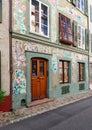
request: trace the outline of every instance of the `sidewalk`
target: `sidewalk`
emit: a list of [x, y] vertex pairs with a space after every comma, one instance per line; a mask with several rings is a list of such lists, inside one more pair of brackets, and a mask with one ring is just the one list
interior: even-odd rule
[[20, 109], [15, 110], [12, 112], [10, 112], [0, 113], [0, 126], [7, 124], [16, 122], [20, 120], [22, 120], [29, 117], [39, 114], [43, 113], [47, 111], [52, 110], [61, 106], [65, 106], [64, 105], [72, 103], [82, 99], [84, 99], [88, 97], [92, 96], [92, 90], [87, 90], [89, 91], [83, 91], [78, 94], [67, 96], [59, 98], [56, 99], [51, 102], [45, 103], [40, 105], [34, 106], [29, 108], [23, 107]]

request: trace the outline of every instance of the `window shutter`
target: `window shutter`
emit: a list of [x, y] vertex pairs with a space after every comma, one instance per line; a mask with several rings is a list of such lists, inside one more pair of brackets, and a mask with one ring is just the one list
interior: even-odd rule
[[76, 48], [78, 46], [77, 41], [77, 22], [75, 21], [73, 21], [73, 33], [74, 45]]
[[89, 30], [87, 29], [85, 29], [85, 48], [88, 52], [89, 48]]
[[75, 7], [76, 5], [76, 0], [72, 0], [72, 3]]
[[90, 50], [92, 54], [92, 32], [90, 35]]
[[89, 16], [88, 15], [88, 0], [85, 0], [85, 15]]
[[2, 21], [2, 0], [0, 0], [0, 24]]
[[61, 25], [61, 19], [60, 21], [61, 17], [61, 14], [59, 12], [59, 40], [60, 42], [62, 38], [62, 34]]
[[92, 6], [90, 6], [90, 20], [92, 23]]

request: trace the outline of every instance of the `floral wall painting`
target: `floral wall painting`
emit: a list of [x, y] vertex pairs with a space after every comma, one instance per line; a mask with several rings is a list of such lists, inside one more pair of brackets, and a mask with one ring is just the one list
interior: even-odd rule
[[25, 72], [19, 69], [18, 68], [15, 72], [14, 76], [13, 87], [13, 94], [21, 94], [26, 93], [26, 79], [24, 73]]

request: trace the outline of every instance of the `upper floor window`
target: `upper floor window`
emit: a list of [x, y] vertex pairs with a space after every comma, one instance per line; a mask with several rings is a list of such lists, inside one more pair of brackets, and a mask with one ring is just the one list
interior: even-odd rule
[[84, 49], [85, 49], [85, 28], [81, 27], [83, 26], [78, 25], [78, 30], [77, 35], [78, 33], [77, 37], [78, 35], [78, 47]]
[[69, 83], [69, 61], [61, 61], [60, 59], [59, 64], [59, 79], [60, 83]]
[[84, 12], [85, 6], [84, 7], [85, 3], [85, 0], [77, 0], [77, 7], [83, 12]]
[[85, 75], [85, 69], [84, 71], [85, 67], [85, 64], [84, 63], [80, 63], [79, 61], [78, 66], [78, 80], [80, 81], [84, 81], [84, 75], [85, 77], [84, 73]]
[[73, 43], [72, 30], [71, 24], [71, 20], [65, 16], [61, 14], [59, 14], [59, 32], [60, 38], [60, 42], [69, 43], [67, 44], [72, 44]]
[[30, 30], [31, 32], [46, 36], [49, 36], [49, 7], [38, 0], [31, 0], [30, 9], [30, 13], [31, 11], [30, 16]]

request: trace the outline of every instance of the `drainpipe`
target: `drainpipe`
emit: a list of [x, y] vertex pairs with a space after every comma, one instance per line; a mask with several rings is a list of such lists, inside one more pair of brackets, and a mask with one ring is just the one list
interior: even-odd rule
[[11, 105], [10, 103], [11, 107], [10, 105], [12, 111], [12, 72], [13, 74], [12, 65], [12, 0], [9, 0], [9, 58], [10, 72], [10, 101]]
[[[89, 51], [90, 45], [90, 30], [89, 32], [89, 39], [88, 43], [89, 41], [88, 47], [89, 45], [88, 50], [88, 84], [90, 90], [90, 49]], [[90, 4], [89, 0], [88, 1], [88, 11], [87, 22], [87, 24], [88, 22], [87, 27], [89, 31], [89, 16], [90, 12], [89, 14], [89, 8]]]

